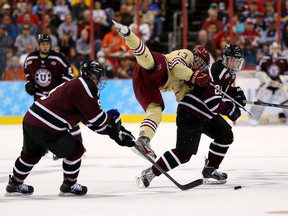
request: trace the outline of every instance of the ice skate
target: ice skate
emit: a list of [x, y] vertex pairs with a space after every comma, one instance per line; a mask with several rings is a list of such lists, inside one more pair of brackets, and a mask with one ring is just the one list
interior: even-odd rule
[[130, 34], [130, 30], [129, 27], [126, 26], [122, 24], [118, 23], [113, 20], [112, 21], [114, 24], [119, 34], [123, 39], [124, 41], [126, 37]]
[[215, 168], [205, 165], [202, 171], [203, 179], [203, 183], [206, 184], [225, 184], [227, 181], [228, 175], [225, 173], [219, 171]]
[[63, 184], [61, 185], [60, 190], [59, 196], [81, 196], [86, 195], [87, 191], [87, 187], [85, 186], [83, 186], [77, 183], [73, 184], [74, 185], [69, 184], [64, 180]]
[[[150, 157], [151, 159], [156, 160], [157, 157], [155, 153], [152, 149], [150, 145], [150, 139], [146, 137], [139, 137], [135, 143], [141, 150], [142, 152], [143, 153]], [[132, 150], [137, 154], [143, 157], [144, 156], [140, 153], [138, 151], [135, 147], [132, 147]]]
[[152, 180], [155, 176], [155, 175], [152, 170], [152, 168], [148, 168], [148, 169], [142, 171], [141, 175], [136, 177], [136, 183], [139, 188], [147, 188], [150, 184]]
[[22, 183], [18, 183], [13, 180], [11, 175], [9, 175], [9, 181], [7, 186], [6, 187], [6, 192], [5, 196], [11, 196], [28, 195], [32, 195], [34, 191], [34, 190], [33, 186], [27, 185]]

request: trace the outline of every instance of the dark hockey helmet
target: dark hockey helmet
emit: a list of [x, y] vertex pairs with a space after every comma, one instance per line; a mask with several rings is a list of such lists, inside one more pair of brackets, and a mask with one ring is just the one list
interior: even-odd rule
[[239, 45], [231, 44], [227, 44], [222, 51], [223, 64], [229, 71], [233, 73], [237, 72], [242, 69], [243, 61], [243, 52]]
[[97, 84], [98, 89], [101, 90], [105, 88], [106, 82], [106, 72], [105, 70], [99, 62], [90, 60], [88, 60], [83, 62], [82, 62], [80, 66], [80, 72], [81, 76], [87, 79], [92, 81], [96, 79], [97, 79], [98, 83]]
[[198, 70], [202, 72], [203, 72], [209, 67], [210, 61], [210, 55], [208, 51], [203, 47], [201, 46], [196, 46], [192, 51], [194, 59], [193, 60], [192, 65], [192, 69], [194, 70]]
[[38, 44], [42, 43], [43, 42], [50, 42], [51, 45], [51, 37], [47, 34], [38, 34], [37, 38]]

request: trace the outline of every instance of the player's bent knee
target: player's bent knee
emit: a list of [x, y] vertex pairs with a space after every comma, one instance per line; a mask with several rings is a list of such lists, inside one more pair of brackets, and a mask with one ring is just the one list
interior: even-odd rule
[[81, 158], [85, 151], [85, 149], [82, 143], [79, 143], [79, 144], [76, 148], [72, 154], [66, 157], [67, 159], [73, 161], [78, 159]]
[[192, 157], [193, 153], [185, 151], [182, 151], [176, 148], [174, 149], [172, 149], [172, 151], [174, 154], [182, 164], [187, 163], [190, 159]]
[[230, 130], [225, 133], [221, 134], [221, 136], [217, 137], [215, 140], [215, 142], [223, 144], [232, 144], [234, 140], [234, 136], [232, 130]]

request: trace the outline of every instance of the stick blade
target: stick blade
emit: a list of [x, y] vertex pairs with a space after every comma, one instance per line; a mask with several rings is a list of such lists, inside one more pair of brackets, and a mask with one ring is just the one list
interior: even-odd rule
[[188, 190], [194, 188], [203, 184], [203, 179], [199, 179], [195, 180], [185, 185], [181, 185], [180, 188], [182, 190]]

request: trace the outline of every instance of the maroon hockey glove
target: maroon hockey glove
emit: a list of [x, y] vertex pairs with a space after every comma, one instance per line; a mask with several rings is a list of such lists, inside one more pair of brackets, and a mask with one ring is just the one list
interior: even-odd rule
[[192, 83], [197, 85], [201, 87], [205, 87], [207, 86], [210, 81], [211, 83], [211, 77], [210, 79], [209, 75], [208, 75], [204, 73], [199, 71], [199, 70], [195, 72], [194, 72], [191, 77], [190, 79], [190, 83], [191, 81]]
[[244, 106], [246, 105], [247, 104], [242, 101], [247, 100], [245, 95], [242, 89], [240, 89], [242, 88], [238, 86], [236, 87], [230, 87], [227, 93], [243, 106]]
[[225, 114], [226, 114], [229, 119], [234, 122], [241, 116], [241, 112], [237, 105], [236, 105], [232, 102], [228, 101], [227, 103], [226, 101], [227, 106], [227, 110]]

